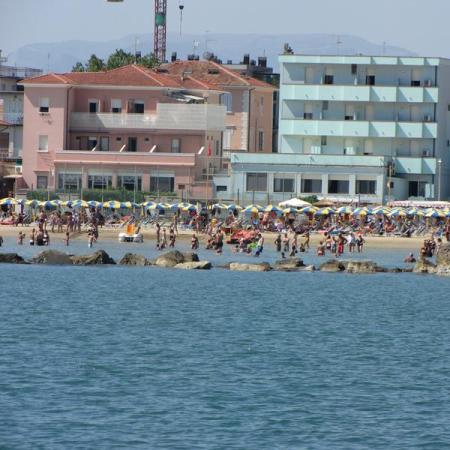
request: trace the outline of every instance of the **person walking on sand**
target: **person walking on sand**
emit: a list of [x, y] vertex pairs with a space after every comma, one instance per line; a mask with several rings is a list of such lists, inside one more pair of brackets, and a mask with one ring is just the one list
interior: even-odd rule
[[66, 246], [69, 246], [70, 237], [70, 233], [68, 232], [66, 232], [64, 241]]
[[169, 232], [169, 246], [170, 248], [174, 248], [175, 247], [176, 237], [175, 230], [174, 226], [171, 226]]
[[23, 233], [21, 232], [23, 231], [19, 232], [18, 239], [17, 241], [18, 245], [23, 245], [23, 242], [25, 237], [25, 233]]
[[264, 247], [264, 238], [262, 234], [260, 233], [258, 236], [257, 249], [256, 247], [255, 257], [259, 257], [263, 251]]
[[285, 233], [283, 239], [282, 238], [283, 248], [283, 252], [288, 253], [290, 248], [289, 241], [288, 233]]
[[199, 246], [199, 242], [198, 238], [195, 233], [192, 235], [191, 242], [191, 249], [194, 250], [198, 250]]
[[93, 244], [95, 240], [95, 237], [93, 233], [89, 233], [88, 236], [88, 247], [91, 248], [93, 247]]
[[215, 242], [216, 252], [218, 255], [222, 254], [223, 248], [223, 238], [224, 238], [222, 230], [219, 230], [216, 235], [215, 238]]
[[160, 248], [161, 250], [166, 248], [167, 246], [167, 239], [166, 228], [163, 228], [163, 234], [161, 244], [160, 243]]
[[32, 247], [33, 246], [35, 245], [36, 233], [35, 228], [34, 230], [34, 227], [30, 233], [30, 239], [29, 243]]

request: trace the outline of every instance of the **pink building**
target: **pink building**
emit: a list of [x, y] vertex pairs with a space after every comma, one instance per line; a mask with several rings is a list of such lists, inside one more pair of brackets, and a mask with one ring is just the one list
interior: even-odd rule
[[214, 86], [218, 89], [225, 92], [222, 96], [221, 103], [227, 106], [226, 127], [223, 136], [223, 150], [227, 152], [271, 153], [273, 148], [272, 142], [274, 117], [274, 104], [273, 95], [277, 88], [260, 80], [248, 76], [237, 71], [212, 61], [177, 61], [162, 66], [169, 74], [179, 76], [186, 74]]
[[217, 85], [197, 78], [191, 74], [173, 74], [149, 70], [135, 64], [106, 72], [50, 74], [24, 80], [24, 113], [23, 178], [29, 189], [45, 189], [77, 192], [82, 189], [121, 188], [158, 193], [175, 192], [189, 199], [211, 199], [213, 194], [210, 174], [217, 172], [222, 165], [222, 143], [226, 125], [227, 108], [222, 103], [225, 92]]

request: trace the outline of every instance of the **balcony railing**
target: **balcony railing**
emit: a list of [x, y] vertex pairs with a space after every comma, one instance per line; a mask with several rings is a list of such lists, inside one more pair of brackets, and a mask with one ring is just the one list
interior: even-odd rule
[[225, 131], [225, 124], [226, 110], [225, 106], [213, 105], [158, 104], [156, 112], [152, 113], [137, 114], [127, 113], [100, 113], [96, 114], [75, 112], [71, 114], [70, 128], [74, 130], [132, 129], [151, 130], [160, 130], [213, 131]]
[[43, 71], [39, 69], [20, 67], [0, 66], [0, 77], [21, 79], [33, 77], [38, 76], [43, 74]]
[[23, 123], [23, 113], [12, 113], [4, 112], [3, 115], [2, 119], [8, 123], [14, 125], [22, 125]]

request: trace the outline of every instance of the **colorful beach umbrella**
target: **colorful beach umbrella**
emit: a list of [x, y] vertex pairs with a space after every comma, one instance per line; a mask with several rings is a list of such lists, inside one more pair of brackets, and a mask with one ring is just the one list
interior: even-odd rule
[[195, 205], [185, 202], [181, 202], [183, 203], [178, 203], [171, 205], [171, 209], [176, 211], [179, 210], [187, 212], [188, 211], [192, 211], [197, 210], [197, 207]]
[[172, 209], [170, 204], [162, 203], [157, 203], [159, 204], [154, 204], [147, 209], [151, 210], [164, 211]]
[[244, 210], [244, 212], [249, 214], [253, 213], [253, 214], [261, 212], [265, 211], [264, 210], [264, 208], [262, 206], [254, 204], [247, 206]]
[[231, 204], [227, 206], [228, 211], [241, 211], [243, 208], [239, 205], [235, 204]]
[[121, 207], [121, 202], [112, 200], [113, 201], [109, 201], [105, 202], [102, 204], [103, 208], [112, 209], [120, 209]]
[[39, 203], [39, 206], [45, 209], [50, 209], [55, 208], [59, 206], [59, 203], [55, 203], [57, 202], [54, 200], [50, 201], [43, 201]]
[[228, 206], [225, 204], [217, 203], [213, 205], [212, 205], [211, 209], [215, 209], [226, 210], [228, 209]]
[[14, 206], [18, 204], [18, 202], [13, 198], [4, 198], [0, 200], [0, 206]]
[[25, 203], [26, 206], [33, 208], [38, 208], [40, 206], [40, 202], [37, 200], [26, 200]]
[[274, 205], [268, 205], [265, 209], [264, 207], [264, 212], [274, 212], [278, 214], [282, 213], [282, 210], [276, 206]]
[[369, 210], [367, 208], [363, 207], [358, 207], [353, 211], [352, 216], [357, 217], [367, 216], [369, 214]]
[[72, 207], [75, 208], [87, 208], [89, 206], [87, 201], [82, 200], [76, 200], [72, 202]]
[[283, 209], [282, 213], [285, 215], [292, 214], [296, 214], [298, 213], [298, 209], [293, 207], [289, 207], [284, 209]]
[[400, 208], [395, 208], [397, 209], [393, 209], [388, 215], [388, 217], [407, 217], [407, 215], [408, 215], [406, 211]]
[[379, 216], [388, 215], [391, 211], [391, 209], [387, 207], [383, 206], [381, 206], [373, 208], [370, 210], [371, 214]]
[[300, 213], [305, 214], [315, 214], [318, 210], [319, 209], [313, 206], [307, 206], [309, 207], [302, 208], [300, 211]]
[[353, 213], [353, 208], [349, 206], [344, 206], [337, 209], [336, 213], [340, 215], [349, 215]]
[[444, 212], [443, 211], [431, 208], [425, 213], [425, 217], [430, 218], [445, 218], [446, 216]]
[[335, 214], [335, 210], [329, 207], [325, 207], [318, 210], [315, 214], [317, 216], [329, 216]]
[[148, 201], [141, 203], [140, 206], [146, 208], [148, 208], [155, 204], [155, 203], [151, 201]]

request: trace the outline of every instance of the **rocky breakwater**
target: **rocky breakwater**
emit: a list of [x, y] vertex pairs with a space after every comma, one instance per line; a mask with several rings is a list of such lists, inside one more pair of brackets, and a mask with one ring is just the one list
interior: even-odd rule
[[114, 265], [117, 263], [103, 250], [99, 250], [92, 254], [88, 255], [72, 255], [53, 250], [46, 250], [33, 257], [30, 262], [33, 264], [58, 265], [76, 265], [80, 266], [103, 265]]
[[450, 276], [450, 243], [442, 245], [436, 257], [436, 263], [434, 263], [428, 259], [423, 257], [419, 258], [414, 268], [414, 273], [431, 274], [436, 274], [442, 276]]

